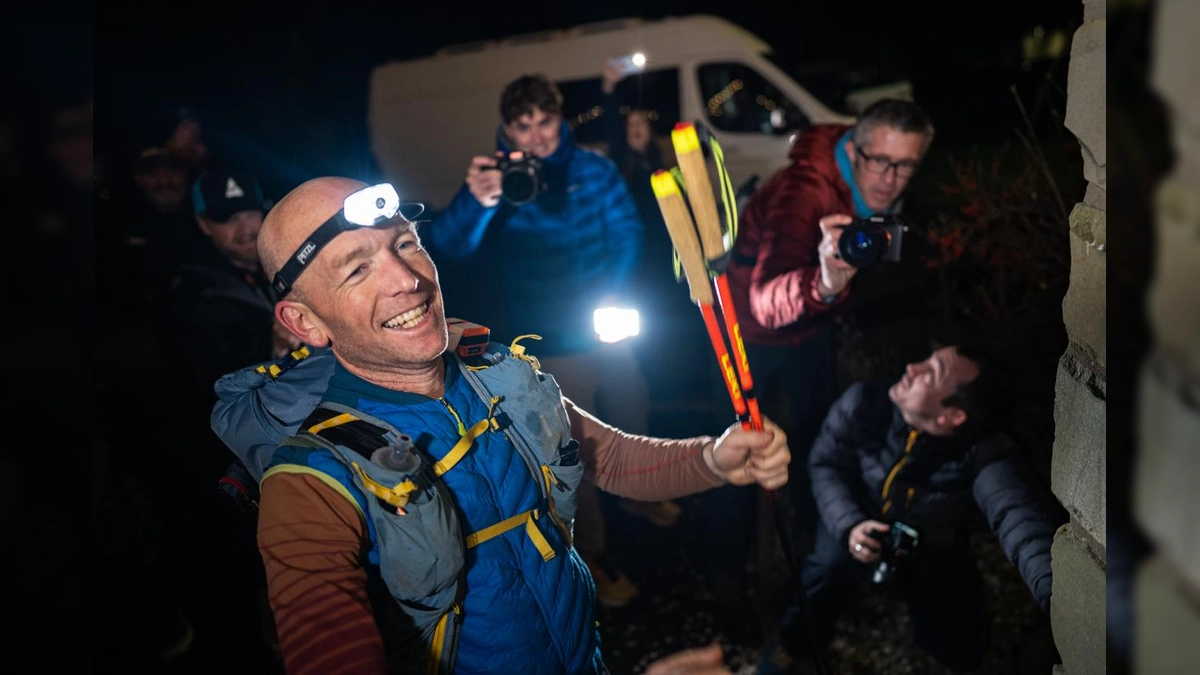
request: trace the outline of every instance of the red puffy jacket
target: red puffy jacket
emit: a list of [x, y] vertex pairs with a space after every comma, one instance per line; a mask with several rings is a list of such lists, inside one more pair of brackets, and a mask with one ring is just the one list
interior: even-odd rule
[[830, 310], [845, 300], [849, 291], [848, 286], [830, 303], [824, 302], [816, 290], [819, 278], [818, 245], [823, 238], [817, 221], [830, 214], [854, 214], [851, 190], [839, 173], [834, 153], [836, 143], [850, 127], [841, 125], [815, 125], [797, 137], [789, 154], [792, 163], [774, 174], [748, 201], [740, 220], [739, 230], [727, 274], [744, 342], [748, 344], [771, 346], [799, 345], [830, 319]]

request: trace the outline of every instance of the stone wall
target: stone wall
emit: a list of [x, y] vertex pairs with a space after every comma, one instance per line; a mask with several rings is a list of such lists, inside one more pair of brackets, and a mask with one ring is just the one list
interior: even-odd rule
[[1072, 37], [1067, 86], [1066, 125], [1081, 144], [1084, 176], [1089, 184], [1083, 201], [1073, 206], [1070, 218], [1071, 275], [1069, 287], [1063, 302], [1063, 316], [1069, 343], [1059, 362], [1055, 401], [1055, 432], [1050, 487], [1072, 517], [1056, 534], [1052, 554], [1054, 576], [1051, 624], [1062, 665], [1055, 670], [1069, 675], [1095, 675], [1106, 671], [1105, 593], [1106, 557], [1106, 472], [1107, 364], [1106, 283], [1107, 264], [1106, 209], [1107, 169], [1106, 120], [1106, 17], [1104, 0], [1084, 1], [1083, 22]]
[[1154, 547], [1150, 559], [1139, 566], [1134, 587], [1135, 621], [1132, 666], [1137, 675], [1152, 675], [1197, 672], [1200, 659], [1200, 559], [1200, 488], [1200, 338], [1200, 69], [1200, 44], [1195, 33], [1200, 24], [1200, 4], [1190, 0], [1165, 0], [1154, 5], [1150, 83], [1168, 111], [1175, 160], [1169, 175], [1159, 184], [1155, 196], [1153, 277], [1145, 301], [1153, 342], [1149, 357], [1142, 366], [1137, 405], [1137, 455], [1134, 471], [1133, 500], [1134, 518]]

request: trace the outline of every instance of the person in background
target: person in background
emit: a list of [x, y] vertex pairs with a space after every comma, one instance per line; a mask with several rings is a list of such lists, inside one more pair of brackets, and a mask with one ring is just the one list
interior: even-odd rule
[[800, 575], [812, 616], [814, 632], [809, 632], [800, 606], [786, 610], [777, 633], [764, 651], [757, 671], [766, 675], [789, 672], [790, 664], [828, 646], [836, 620], [865, 584], [904, 602], [912, 619], [916, 644], [954, 672], [973, 672], [981, 666], [991, 637], [979, 576], [968, 542], [969, 521], [980, 512], [1043, 611], [1049, 611], [1052, 587], [1051, 544], [1059, 523], [1052, 516], [1049, 492], [1041, 489], [1005, 431], [1013, 397], [1004, 360], [993, 346], [973, 339], [935, 349], [926, 360], [908, 365], [899, 380], [858, 382], [845, 391], [830, 410], [808, 458], [814, 495], [820, 515], [814, 548], [804, 561]]
[[282, 356], [301, 345], [274, 317], [275, 293], [262, 271], [256, 244], [269, 204], [255, 175], [217, 169], [202, 173], [190, 189], [194, 226], [207, 241], [179, 271], [179, 277], [166, 298], [166, 323], [161, 351], [169, 365], [169, 376], [162, 377], [160, 391], [174, 391], [172, 410], [180, 450], [161, 460], [159, 468], [173, 477], [159, 500], [173, 505], [172, 534], [183, 565], [197, 632], [196, 658], [222, 659], [222, 652], [236, 655], [255, 672], [268, 673], [283, 670], [274, 643], [273, 622], [266, 600], [265, 574], [255, 543], [255, 526], [216, 486], [234, 457], [209, 427], [209, 415], [217, 399], [213, 385], [226, 372]]
[[[899, 213], [905, 191], [934, 139], [934, 128], [925, 110], [909, 100], [882, 100], [865, 109], [854, 125], [821, 124], [810, 127], [796, 138], [789, 153], [790, 163], [768, 178], [746, 203], [726, 274], [762, 412], [782, 422], [801, 455], [806, 454], [835, 395], [833, 324], [847, 306], [857, 269], [839, 257], [838, 242], [843, 228], [855, 217]], [[742, 607], [748, 583], [744, 570], [756, 530], [743, 525], [759, 511], [753, 491], [726, 488], [705, 496], [705, 517], [720, 545], [709, 548], [708, 559], [720, 604], [732, 610]], [[797, 545], [810, 543], [817, 515], [802, 461], [788, 491], [795, 514]], [[735, 416], [722, 381], [714, 367], [711, 386], [718, 413], [714, 428]]]
[[[626, 183], [611, 159], [576, 145], [572, 131], [562, 115], [562, 94], [550, 79], [535, 73], [511, 81], [501, 93], [495, 155], [474, 156], [466, 172], [466, 182], [447, 208], [426, 226], [433, 253], [457, 260], [468, 260], [506, 292], [497, 294], [478, 286], [464, 299], [479, 309], [472, 315], [487, 323], [495, 335], [511, 339], [526, 332], [539, 335], [538, 358], [572, 400], [611, 424], [636, 434], [646, 431], [649, 392], [628, 338], [614, 343], [601, 342], [595, 330], [593, 312], [600, 307], [628, 307], [635, 272], [640, 259], [644, 228]], [[618, 608], [630, 602], [639, 592], [608, 549], [602, 497], [587, 480], [580, 491], [575, 544], [595, 576], [600, 603]], [[498, 158], [533, 157], [542, 163], [542, 185], [533, 200], [518, 204], [503, 196]]]

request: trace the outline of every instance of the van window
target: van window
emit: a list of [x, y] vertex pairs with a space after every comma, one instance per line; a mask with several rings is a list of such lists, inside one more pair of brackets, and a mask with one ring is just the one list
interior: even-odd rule
[[[660, 136], [668, 135], [680, 116], [679, 76], [676, 68], [649, 71], [628, 77], [617, 84], [615, 95], [621, 109], [611, 112], [617, 114], [626, 114], [629, 107], [646, 109], [655, 132]], [[605, 140], [604, 128], [599, 119], [602, 96], [600, 77], [556, 83], [563, 96], [563, 116], [575, 133], [577, 142], [584, 145], [602, 144]]]
[[698, 70], [699, 81], [709, 123], [716, 128], [727, 132], [756, 133], [775, 135], [790, 134], [808, 127], [811, 121], [795, 104], [787, 99], [773, 84], [752, 68], [740, 63], [727, 62], [701, 65]]

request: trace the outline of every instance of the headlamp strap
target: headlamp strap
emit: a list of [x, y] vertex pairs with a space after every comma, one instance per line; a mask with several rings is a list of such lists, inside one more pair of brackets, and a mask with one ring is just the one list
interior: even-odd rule
[[304, 242], [276, 275], [273, 282], [273, 286], [279, 297], [285, 296], [290, 289], [292, 284], [310, 261], [315, 257], [316, 253], [334, 237], [343, 231], [357, 227], [346, 221], [343, 213], [340, 211], [315, 230], [309, 238]]

